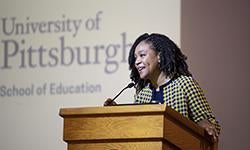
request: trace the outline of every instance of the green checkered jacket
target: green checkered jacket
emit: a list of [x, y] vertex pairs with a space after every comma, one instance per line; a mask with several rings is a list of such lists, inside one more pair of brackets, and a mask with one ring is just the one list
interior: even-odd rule
[[[197, 123], [201, 120], [206, 119], [207, 119], [216, 126], [216, 127], [219, 133], [220, 129], [220, 126], [216, 120], [206, 99], [202, 90], [196, 81], [191, 77], [183, 76], [181, 76], [173, 80], [163, 88], [163, 95], [164, 103], [184, 116]], [[135, 103], [139, 103], [141, 104], [146, 103], [150, 103], [152, 95], [152, 91], [149, 86], [145, 86], [139, 93], [135, 95]]]

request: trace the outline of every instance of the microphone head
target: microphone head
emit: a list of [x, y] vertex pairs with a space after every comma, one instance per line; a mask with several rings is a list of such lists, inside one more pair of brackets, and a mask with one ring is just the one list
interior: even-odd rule
[[127, 87], [128, 88], [132, 88], [135, 84], [132, 82], [128, 84]]

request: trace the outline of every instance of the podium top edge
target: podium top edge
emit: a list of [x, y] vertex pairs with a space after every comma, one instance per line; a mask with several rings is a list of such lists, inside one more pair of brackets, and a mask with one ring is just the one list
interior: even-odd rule
[[68, 116], [72, 116], [77, 115], [77, 116], [84, 115], [98, 115], [109, 114], [134, 113], [164, 113], [166, 109], [166, 105], [164, 104], [156, 104], [138, 105], [132, 105], [128, 104], [130, 105], [123, 105], [109, 106], [105, 106], [87, 107], [79, 107], [65, 108], [61, 108], [59, 114], [60, 116], [64, 117]]

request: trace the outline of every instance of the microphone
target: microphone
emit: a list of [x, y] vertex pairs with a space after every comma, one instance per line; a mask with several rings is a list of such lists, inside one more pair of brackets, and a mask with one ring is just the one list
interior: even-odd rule
[[132, 88], [135, 84], [132, 82], [130, 83], [117, 94], [110, 102], [111, 103], [125, 90], [129, 88]]

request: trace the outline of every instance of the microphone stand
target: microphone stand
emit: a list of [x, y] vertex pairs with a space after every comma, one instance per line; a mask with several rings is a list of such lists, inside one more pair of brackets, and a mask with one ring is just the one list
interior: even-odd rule
[[123, 91], [129, 88], [132, 88], [135, 84], [131, 82], [132, 83], [130, 83], [117, 94], [109, 103], [112, 103]]

